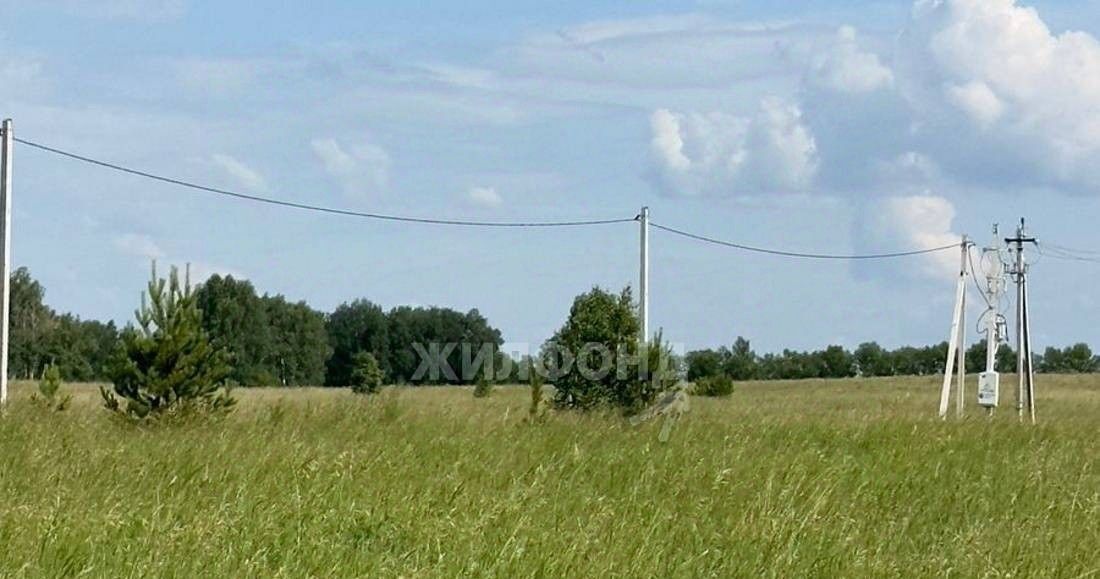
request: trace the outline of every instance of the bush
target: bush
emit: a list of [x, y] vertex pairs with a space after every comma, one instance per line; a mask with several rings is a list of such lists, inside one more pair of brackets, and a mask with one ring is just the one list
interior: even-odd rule
[[52, 402], [57, 394], [61, 385], [61, 377], [60, 372], [55, 365], [48, 365], [44, 371], [42, 379], [39, 383], [38, 388], [39, 394], [46, 400]]
[[723, 375], [717, 375], [703, 378], [695, 382], [694, 394], [706, 397], [726, 397], [732, 395], [734, 388], [734, 382], [730, 377]]
[[536, 372], [533, 371], [529, 373], [530, 402], [529, 411], [529, 420], [534, 421], [540, 420], [545, 416], [543, 378]]
[[136, 311], [137, 327], [129, 326], [122, 332], [120, 346], [111, 363], [109, 371], [113, 384], [113, 393], [102, 387], [101, 392], [107, 408], [133, 418], [154, 417], [170, 413], [191, 412], [215, 413], [229, 410], [234, 404], [226, 381], [232, 370], [228, 363], [226, 351], [212, 346], [201, 326], [201, 313], [195, 302], [188, 275], [181, 286], [177, 269], [173, 267], [167, 281], [158, 277], [154, 263], [147, 291], [143, 296], [140, 309]]
[[635, 412], [651, 404], [659, 393], [675, 385], [677, 380], [676, 365], [670, 349], [658, 336], [649, 348], [639, 343], [640, 327], [630, 289], [626, 288], [618, 296], [596, 288], [576, 298], [566, 323], [543, 347], [542, 363], [555, 387], [555, 403], [561, 407], [587, 409], [608, 405], [616, 406], [628, 412]]
[[350, 376], [352, 392], [359, 394], [374, 394], [380, 390], [384, 381], [384, 374], [373, 354], [365, 351], [359, 351], [352, 356], [352, 367]]
[[474, 387], [473, 394], [474, 398], [485, 398], [490, 396], [493, 388], [487, 377], [483, 373]]
[[38, 393], [32, 396], [33, 402], [40, 403], [51, 410], [61, 411], [65, 410], [69, 405], [72, 397], [68, 395], [60, 396], [58, 394], [62, 385], [61, 372], [57, 366], [51, 364], [45, 368], [42, 379], [38, 385]]

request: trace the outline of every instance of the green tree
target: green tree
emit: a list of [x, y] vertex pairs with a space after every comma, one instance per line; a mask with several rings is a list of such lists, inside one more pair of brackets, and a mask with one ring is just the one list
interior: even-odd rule
[[693, 393], [700, 396], [709, 397], [727, 397], [733, 394], [734, 388], [734, 381], [728, 376], [722, 375], [705, 378], [696, 383]]
[[202, 325], [213, 344], [229, 352], [234, 369], [230, 378], [245, 386], [269, 386], [277, 380], [269, 365], [271, 358], [271, 336], [266, 308], [249, 281], [214, 275], [195, 290], [195, 301], [202, 314]]
[[555, 402], [558, 406], [585, 409], [611, 404], [630, 412], [637, 411], [652, 403], [656, 396], [676, 383], [678, 369], [669, 347], [658, 334], [650, 346], [641, 347], [639, 338], [640, 326], [629, 287], [616, 296], [597, 287], [575, 299], [567, 321], [543, 347], [542, 365], [549, 373], [556, 390]]
[[129, 326], [122, 332], [121, 343], [111, 367], [113, 392], [100, 388], [106, 407], [132, 417], [139, 418], [191, 411], [227, 411], [234, 403], [225, 382], [232, 372], [226, 352], [211, 344], [202, 328], [201, 312], [197, 305], [188, 278], [181, 285], [177, 269], [173, 267], [167, 280], [157, 276], [155, 262], [147, 291], [143, 294], [141, 307], [135, 312], [137, 326]]
[[493, 387], [486, 374], [483, 373], [476, 383], [473, 390], [473, 396], [476, 398], [485, 398], [491, 395]]
[[1097, 372], [1100, 368], [1097, 359], [1088, 345], [1083, 343], [1079, 343], [1060, 350], [1056, 348], [1048, 348], [1042, 357], [1042, 361], [1038, 366], [1044, 373], [1061, 373], [1076, 374]]
[[270, 344], [268, 350], [267, 368], [279, 384], [287, 386], [321, 385], [325, 383], [326, 364], [331, 352], [323, 314], [312, 309], [304, 302], [290, 303], [282, 296], [263, 296], [262, 300], [269, 325]]
[[10, 275], [10, 345], [9, 354], [10, 374], [23, 379], [29, 379], [39, 376], [49, 362], [49, 351], [48, 340], [56, 323], [54, 311], [44, 304], [45, 288], [33, 278], [26, 267], [20, 267]]
[[350, 383], [352, 391], [358, 394], [372, 394], [378, 392], [383, 385], [384, 375], [376, 359], [370, 352], [360, 351], [352, 355], [352, 367], [350, 375]]
[[366, 300], [358, 300], [340, 305], [327, 319], [326, 328], [332, 353], [327, 365], [326, 384], [330, 386], [352, 386], [352, 373], [355, 368], [355, 355], [363, 351], [371, 353], [385, 376], [387, 372], [390, 346], [388, 336], [388, 322], [386, 314], [381, 307]]
[[865, 343], [859, 345], [853, 354], [853, 357], [860, 376], [868, 377], [885, 376], [892, 376], [894, 372], [890, 353], [886, 351], [877, 343], [873, 342]]
[[725, 360], [723, 368], [725, 374], [734, 380], [751, 380], [756, 377], [758, 370], [758, 357], [752, 348], [749, 340], [739, 336], [735, 341]]
[[[630, 289], [626, 288], [618, 296], [597, 287], [575, 299], [566, 322], [544, 346], [542, 355], [543, 365], [550, 373], [550, 379], [556, 388], [555, 403], [559, 406], [585, 409], [604, 404], [621, 404], [629, 396], [630, 384], [635, 378], [617, 371], [621, 358], [639, 359], [639, 339], [640, 327]], [[606, 355], [611, 357], [610, 364], [611, 370], [598, 380], [585, 377], [571, 362], [581, 363], [590, 368], [599, 368], [609, 362], [599, 358]], [[589, 343], [600, 346], [602, 351], [590, 348]]]
[[685, 356], [685, 361], [687, 365], [687, 379], [692, 382], [696, 382], [703, 379], [717, 376], [724, 373], [724, 367], [726, 360], [722, 352], [710, 349], [690, 352]]
[[829, 347], [822, 352], [815, 354], [819, 358], [822, 366], [822, 372], [821, 377], [828, 378], [847, 378], [855, 375], [856, 369], [854, 357], [842, 346], [835, 345]]

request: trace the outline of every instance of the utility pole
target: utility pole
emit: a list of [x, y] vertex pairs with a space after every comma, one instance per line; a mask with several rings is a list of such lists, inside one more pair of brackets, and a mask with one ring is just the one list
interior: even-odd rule
[[641, 338], [643, 342], [649, 342], [649, 207], [643, 207], [639, 216], [640, 226], [640, 269], [639, 292], [639, 310], [641, 330]]
[[1036, 420], [1034, 397], [1034, 374], [1031, 344], [1027, 276], [1029, 267], [1024, 258], [1024, 244], [1037, 245], [1037, 239], [1026, 234], [1026, 221], [1022, 218], [1015, 237], [1005, 239], [1006, 243], [1013, 247], [1016, 255], [1015, 263], [1010, 271], [1017, 286], [1017, 361], [1018, 383], [1016, 401], [1019, 418], [1023, 420], [1025, 407], [1033, 424]]
[[999, 225], [993, 225], [993, 243], [983, 251], [982, 264], [986, 263], [986, 256], [992, 255], [996, 258], [991, 261], [990, 269], [985, 270], [986, 280], [985, 300], [988, 306], [983, 316], [987, 345], [987, 352], [985, 370], [979, 377], [978, 403], [992, 415], [999, 403], [1000, 376], [996, 369], [996, 359], [1002, 337], [1008, 334], [1003, 324], [1003, 317], [998, 310], [1004, 287], [1004, 265], [1002, 261], [1002, 242], [999, 238]]
[[939, 409], [939, 416], [946, 421], [950, 404], [950, 393], [952, 381], [954, 377], [953, 371], [957, 365], [958, 371], [957, 397], [956, 410], [957, 414], [960, 418], [964, 412], [965, 380], [966, 368], [965, 364], [966, 346], [965, 342], [966, 330], [966, 298], [967, 282], [970, 274], [968, 265], [969, 251], [971, 244], [968, 237], [964, 235], [961, 245], [961, 263], [956, 292], [956, 300], [953, 316]]
[[5, 119], [2, 123], [2, 146], [0, 146], [0, 210], [4, 214], [0, 218], [0, 260], [0, 281], [2, 285], [0, 301], [0, 403], [6, 403], [8, 396], [8, 372], [10, 309], [11, 215], [12, 177], [14, 136], [12, 119]]

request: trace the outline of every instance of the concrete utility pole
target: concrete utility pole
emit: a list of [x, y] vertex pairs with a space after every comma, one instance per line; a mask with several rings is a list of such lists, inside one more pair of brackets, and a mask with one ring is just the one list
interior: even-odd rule
[[1033, 424], [1036, 420], [1034, 397], [1034, 374], [1030, 330], [1027, 277], [1028, 267], [1024, 257], [1024, 244], [1037, 244], [1037, 238], [1026, 236], [1026, 222], [1022, 218], [1014, 238], [1006, 238], [1005, 242], [1014, 247], [1016, 259], [1011, 273], [1017, 286], [1017, 358], [1018, 386], [1016, 396], [1018, 416], [1023, 420], [1025, 407]]
[[[996, 359], [1002, 337], [1007, 335], [1007, 328], [1003, 329], [1003, 318], [998, 310], [1004, 288], [1004, 279], [1005, 269], [1002, 260], [1002, 242], [999, 238], [999, 226], [995, 225], [993, 229], [993, 243], [983, 250], [981, 263], [984, 269], [988, 261], [989, 267], [984, 270], [986, 281], [985, 300], [988, 307], [982, 317], [987, 341], [987, 346], [985, 370], [979, 376], [978, 402], [992, 416], [999, 403], [1000, 376], [996, 368]], [[987, 256], [993, 256], [992, 260], [987, 260]]]
[[956, 413], [961, 417], [964, 411], [965, 381], [966, 368], [965, 364], [966, 344], [966, 298], [967, 282], [970, 274], [968, 265], [969, 251], [971, 244], [968, 237], [963, 236], [961, 246], [961, 263], [956, 292], [956, 300], [953, 314], [947, 359], [945, 369], [939, 409], [939, 416], [946, 421], [950, 403], [950, 393], [952, 381], [955, 376], [953, 371], [957, 367], [958, 373]]
[[643, 342], [648, 342], [650, 336], [649, 331], [649, 207], [643, 207], [639, 216], [640, 226], [640, 269], [639, 292], [639, 310], [641, 329], [641, 338]]
[[12, 178], [14, 137], [12, 119], [5, 119], [2, 124], [2, 147], [0, 147], [0, 210], [4, 214], [0, 218], [0, 260], [0, 281], [2, 285], [0, 301], [0, 403], [6, 403], [8, 396], [8, 372], [10, 311], [11, 215]]

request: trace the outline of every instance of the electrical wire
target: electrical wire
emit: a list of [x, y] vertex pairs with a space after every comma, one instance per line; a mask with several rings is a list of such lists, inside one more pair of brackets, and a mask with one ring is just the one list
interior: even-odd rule
[[[416, 217], [359, 211], [309, 204], [249, 194], [195, 183], [96, 159], [75, 153], [17, 137], [13, 137], [13, 141], [39, 150], [100, 167], [173, 185], [236, 199], [295, 209], [331, 214], [386, 221], [451, 226], [502, 228], [541, 228], [595, 226], [618, 224], [638, 221], [639, 217], [623, 218], [553, 221], [483, 221]], [[809, 253], [772, 249], [730, 242], [688, 232], [654, 222], [649, 222], [652, 227], [674, 234], [699, 241], [751, 252], [784, 257], [824, 260], [866, 260], [891, 259], [931, 254], [957, 248], [959, 243], [926, 249], [887, 253], [845, 255], [841, 254]], [[1040, 249], [1040, 254], [1057, 259], [1100, 263], [1100, 257], [1092, 257], [1080, 254], [1100, 253], [1087, 250], [1074, 250], [1050, 244], [1055, 253], [1046, 254]], [[968, 251], [972, 272], [974, 262]]]
[[1090, 253], [1086, 250], [1072, 250], [1064, 249], [1059, 246], [1047, 244], [1038, 245], [1040, 255], [1054, 259], [1066, 261], [1071, 261], [1091, 263], [1100, 263], [1100, 257], [1094, 257], [1087, 255], [1082, 255], [1082, 253]]
[[699, 241], [746, 251], [777, 256], [807, 259], [828, 260], [866, 260], [889, 259], [925, 255], [952, 249], [957, 249], [961, 246], [957, 243], [934, 248], [891, 253], [863, 254], [850, 255], [836, 254], [807, 253], [770, 249], [725, 241], [692, 233], [653, 222], [649, 222], [652, 227], [674, 234]]
[[1100, 256], [1100, 250], [1078, 249], [1073, 248], [1056, 244], [1044, 243], [1045, 246], [1062, 252]]
[[623, 223], [636, 221], [638, 217], [611, 219], [577, 220], [563, 221], [528, 221], [514, 222], [478, 221], [412, 217], [350, 210], [295, 202], [254, 195], [212, 187], [161, 175], [95, 159], [20, 138], [13, 138], [17, 142], [44, 151], [93, 165], [129, 174], [187, 188], [243, 200], [302, 210], [370, 219], [399, 222], [453, 226], [513, 228], [539, 228], [593, 226]]
[[974, 263], [973, 256], [973, 245], [968, 245], [966, 252], [970, 268], [971, 275], [970, 275], [979, 294], [990, 310], [996, 309], [990, 300], [987, 295], [987, 291], [982, 288], [977, 278], [977, 270]]

